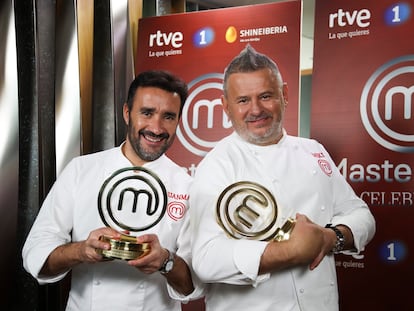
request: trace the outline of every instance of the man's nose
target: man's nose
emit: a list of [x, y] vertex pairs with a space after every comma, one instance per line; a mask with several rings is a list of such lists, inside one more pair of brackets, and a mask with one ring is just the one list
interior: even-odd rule
[[155, 116], [152, 118], [151, 119], [148, 129], [149, 130], [158, 135], [164, 132], [164, 126], [163, 128], [162, 118], [157, 116]]
[[262, 105], [259, 99], [255, 98], [252, 98], [251, 101], [251, 112], [255, 113], [257, 112], [261, 112], [263, 107], [262, 106]]

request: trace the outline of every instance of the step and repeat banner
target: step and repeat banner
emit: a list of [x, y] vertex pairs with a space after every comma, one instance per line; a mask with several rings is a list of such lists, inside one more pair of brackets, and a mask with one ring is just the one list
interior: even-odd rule
[[311, 136], [322, 142], [330, 152], [341, 171], [361, 198], [368, 203], [377, 221], [377, 233], [363, 254], [352, 256], [338, 256], [336, 260], [341, 296], [341, 310], [412, 310], [414, 304], [411, 299], [412, 293], [411, 282], [414, 275], [414, 239], [411, 230], [414, 218], [414, 43], [414, 1], [373, 0], [369, 1], [349, 0], [316, 0], [315, 13], [314, 63], [312, 85]]
[[194, 174], [197, 165], [204, 155], [215, 146], [216, 142], [231, 132], [231, 125], [221, 107], [222, 83], [225, 66], [249, 44], [259, 52], [269, 55], [278, 65], [284, 79], [289, 85], [289, 103], [286, 115], [286, 127], [289, 134], [298, 135], [298, 107], [300, 66], [301, 1], [283, 2], [186, 13], [140, 19], [138, 30], [138, 43], [136, 65], [136, 73], [149, 69], [165, 69], [177, 74], [189, 84], [189, 97], [184, 108], [176, 139], [168, 155], [180, 165], [186, 168], [190, 174]]

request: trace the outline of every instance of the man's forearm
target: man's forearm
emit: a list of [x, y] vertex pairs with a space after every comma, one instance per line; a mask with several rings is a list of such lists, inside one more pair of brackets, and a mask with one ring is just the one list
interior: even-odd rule
[[79, 254], [80, 250], [80, 242], [76, 242], [74, 243], [70, 243], [63, 245], [59, 246], [55, 249], [52, 252], [47, 259], [40, 272], [41, 275], [48, 276], [53, 276], [67, 271], [73, 267], [81, 262]]
[[174, 268], [168, 274], [164, 274], [167, 279], [167, 281], [175, 290], [184, 295], [188, 295], [192, 293], [194, 289], [194, 287], [190, 270], [185, 261], [181, 257], [177, 256], [175, 257]]

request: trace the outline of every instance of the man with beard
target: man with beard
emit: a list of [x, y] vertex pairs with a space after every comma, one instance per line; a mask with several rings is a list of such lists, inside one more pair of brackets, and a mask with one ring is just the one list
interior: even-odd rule
[[[126, 140], [120, 146], [104, 151], [78, 157], [72, 160], [61, 173], [44, 202], [23, 247], [23, 260], [25, 269], [35, 277], [40, 284], [57, 282], [71, 272], [71, 288], [66, 310], [181, 310], [181, 303], [197, 297], [198, 293], [193, 282], [190, 267], [190, 238], [187, 232], [188, 224], [188, 188], [192, 178], [164, 154], [173, 142], [181, 113], [188, 94], [187, 85], [179, 78], [165, 71], [149, 71], [139, 74], [130, 86], [127, 102], [123, 108], [123, 115], [127, 128]], [[103, 187], [113, 174], [129, 168], [143, 173], [136, 178], [152, 180], [147, 173], [164, 185], [165, 208], [163, 214], [151, 224], [141, 224], [132, 213], [121, 221], [116, 219], [121, 210], [109, 212], [109, 220], [105, 220], [107, 206], [98, 208]], [[135, 236], [136, 242], [148, 246], [149, 251], [146, 255], [126, 260], [110, 260], [113, 253], [109, 252], [112, 244], [128, 233], [128, 228], [140, 228]], [[145, 210], [138, 203], [133, 206], [146, 219], [156, 213], [159, 207], [152, 208], [150, 204], [153, 198], [149, 196]], [[148, 194], [143, 190], [135, 190], [135, 199], [142, 194]], [[121, 227], [110, 226], [112, 220]], [[103, 198], [103, 204], [111, 204]], [[170, 206], [174, 209], [165, 212]]]

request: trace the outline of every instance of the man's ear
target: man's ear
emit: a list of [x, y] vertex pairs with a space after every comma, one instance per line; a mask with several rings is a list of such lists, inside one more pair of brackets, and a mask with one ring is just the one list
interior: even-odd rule
[[123, 115], [124, 121], [126, 125], [129, 125], [129, 109], [127, 103], [124, 103], [123, 108]]
[[284, 101], [285, 108], [288, 104], [288, 86], [286, 82], [284, 82], [282, 88], [282, 94]]
[[221, 99], [223, 110], [228, 116], [228, 102], [223, 94], [221, 97]]

